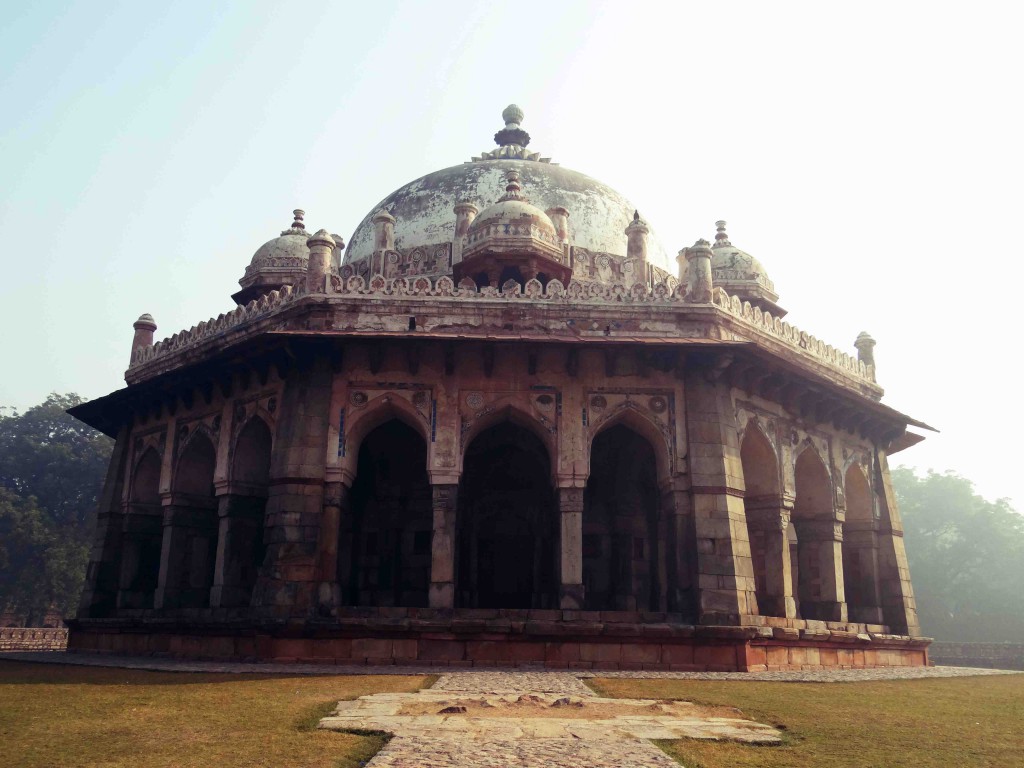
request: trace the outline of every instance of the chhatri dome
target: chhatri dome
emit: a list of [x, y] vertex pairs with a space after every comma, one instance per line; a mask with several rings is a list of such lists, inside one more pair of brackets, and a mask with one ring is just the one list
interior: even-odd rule
[[[352, 273], [367, 275], [369, 261], [377, 246], [374, 218], [383, 210], [394, 219], [392, 248], [404, 254], [415, 249], [424, 249], [423, 259], [436, 259], [436, 272], [418, 271], [440, 275], [444, 261], [436, 251], [453, 243], [452, 265], [460, 260], [457, 232], [460, 221], [470, 225], [477, 212], [486, 210], [506, 193], [509, 171], [516, 171], [523, 195], [533, 207], [546, 215], [561, 237], [584, 262], [610, 257], [602, 279], [593, 266], [594, 275], [583, 274], [578, 267], [572, 275], [578, 279], [598, 279], [606, 283], [622, 277], [617, 267], [627, 255], [627, 240], [623, 230], [632, 221], [635, 206], [614, 189], [584, 174], [562, 167], [529, 148], [530, 136], [521, 126], [523, 111], [512, 104], [501, 113], [506, 126], [494, 135], [497, 148], [474, 157], [468, 162], [428, 174], [397, 189], [372, 208], [353, 233], [343, 264], [352, 267]], [[652, 230], [648, 237], [648, 263], [672, 275], [677, 270]], [[456, 206], [462, 206], [463, 213], [456, 214]]]

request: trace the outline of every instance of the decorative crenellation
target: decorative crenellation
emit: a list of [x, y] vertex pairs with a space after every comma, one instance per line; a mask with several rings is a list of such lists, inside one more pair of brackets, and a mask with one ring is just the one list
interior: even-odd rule
[[266, 315], [306, 294], [304, 287], [285, 286], [280, 290], [275, 290], [232, 311], [200, 323], [185, 331], [180, 332], [151, 346], [137, 348], [132, 356], [130, 368], [149, 362], [154, 359], [193, 345], [201, 340], [206, 339], [227, 331], [257, 317]]
[[[434, 279], [428, 276], [388, 279], [379, 274], [368, 280], [360, 274], [338, 281], [331, 290], [336, 294], [387, 297], [420, 297], [556, 301], [570, 303], [580, 302], [654, 304], [693, 303], [686, 299], [686, 285], [666, 281], [650, 286], [640, 283], [628, 287], [620, 283], [609, 285], [573, 280], [566, 286], [555, 278], [545, 285], [536, 279], [530, 280], [522, 287], [517, 283], [503, 291], [488, 285], [478, 289], [473, 280], [465, 279], [457, 285], [449, 275]], [[874, 383], [874, 368], [782, 320], [716, 287], [711, 303], [737, 319], [773, 336], [825, 363], [861, 379]], [[130, 367], [135, 367], [194, 344], [281, 309], [307, 293], [304, 289], [285, 286], [245, 305], [148, 347], [137, 348]]]
[[846, 353], [840, 351], [792, 325], [734, 296], [730, 296], [720, 288], [715, 288], [712, 299], [713, 303], [737, 317], [830, 364], [871, 382], [875, 381], [874, 367]]

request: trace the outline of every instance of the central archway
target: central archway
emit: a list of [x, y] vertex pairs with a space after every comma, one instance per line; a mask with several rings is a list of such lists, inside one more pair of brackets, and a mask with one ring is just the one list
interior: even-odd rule
[[558, 540], [557, 513], [551, 480], [550, 459], [544, 443], [528, 429], [506, 421], [483, 431], [470, 443], [465, 454], [459, 500], [458, 547], [458, 601], [460, 606], [474, 608], [547, 608], [556, 606], [557, 586], [555, 575], [556, 549]]

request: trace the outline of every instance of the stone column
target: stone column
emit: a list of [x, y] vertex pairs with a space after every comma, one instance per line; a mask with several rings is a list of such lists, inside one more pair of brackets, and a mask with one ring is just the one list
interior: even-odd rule
[[802, 580], [811, 585], [808, 595], [800, 593], [800, 605], [803, 618], [839, 622], [848, 620], [842, 565], [842, 548], [843, 536], [841, 519], [807, 519], [797, 521], [796, 528], [799, 544], [799, 568]]
[[210, 595], [210, 607], [236, 607], [249, 606], [257, 569], [256, 556], [262, 551], [263, 525], [266, 497], [245, 495], [238, 493], [226, 493], [218, 497], [218, 531], [216, 560], [213, 584]]
[[[843, 524], [845, 593], [850, 621], [874, 624], [884, 623], [879, 597], [878, 558], [879, 539], [876, 521], [848, 520]], [[847, 573], [847, 561], [853, 573]]]
[[163, 500], [163, 530], [158, 583], [154, 598], [154, 609], [166, 609], [184, 607], [204, 607], [208, 605], [216, 555], [217, 518], [214, 504], [185, 497], [181, 494], [173, 494]]
[[337, 244], [326, 230], [321, 229], [306, 241], [310, 252], [307, 267], [307, 292], [312, 293], [322, 293], [326, 290], [327, 278], [330, 274], [332, 252]]
[[666, 594], [667, 610], [679, 613], [695, 621], [697, 598], [697, 553], [692, 501], [689, 488], [671, 487], [662, 493], [662, 507], [666, 522]]
[[343, 589], [339, 572], [340, 540], [342, 520], [351, 517], [351, 488], [342, 481], [325, 483], [325, 494], [318, 561], [318, 574], [317, 611], [319, 615], [330, 615], [334, 608], [343, 604]]
[[712, 369], [707, 363], [694, 365], [688, 361], [684, 385], [689, 449], [688, 453], [696, 542], [699, 585], [698, 622], [704, 624], [739, 624], [741, 616], [757, 614], [756, 592], [743, 502], [744, 488], [735, 411], [726, 382], [714, 378]]
[[435, 608], [453, 608], [455, 600], [456, 550], [456, 533], [458, 484], [432, 484], [432, 499], [433, 521], [431, 567], [429, 594], [429, 606]]
[[876, 463], [881, 489], [881, 522], [879, 532], [879, 588], [882, 610], [885, 622], [893, 633], [920, 637], [921, 631], [905, 550], [902, 524], [893, 490], [885, 452], [879, 448], [876, 453]]
[[[685, 277], [688, 281], [686, 298], [688, 302], [699, 303], [708, 303], [712, 301], [713, 285], [711, 266], [712, 250], [708, 241], [700, 239], [693, 246], [682, 251], [676, 261], [681, 263], [684, 257], [688, 265]], [[684, 275], [680, 274], [680, 280], [684, 279]]]
[[324, 480], [333, 374], [327, 357], [308, 347], [297, 347], [295, 351], [300, 363], [289, 372], [282, 390], [272, 453], [264, 535], [266, 557], [258, 575], [252, 601], [254, 615], [270, 618], [306, 617], [315, 611], [317, 587], [317, 561], [324, 508]]
[[797, 614], [792, 575], [790, 546], [787, 531], [790, 524], [794, 501], [791, 497], [780, 496], [772, 498], [750, 499], [745, 500], [745, 509], [751, 540], [752, 555], [764, 563], [764, 592], [759, 598], [759, 608], [762, 615], [795, 618]]
[[97, 523], [93, 538], [86, 578], [78, 609], [78, 616], [84, 618], [97, 618], [109, 616], [116, 607], [119, 587], [122, 547], [122, 532], [124, 516], [121, 499], [123, 494], [129, 448], [129, 425], [120, 428], [110, 460], [98, 506]]
[[559, 570], [560, 576], [559, 599], [559, 607], [563, 609], [581, 610], [584, 606], [585, 596], [583, 580], [582, 525], [584, 501], [584, 491], [581, 487], [558, 488], [558, 502], [560, 525]]

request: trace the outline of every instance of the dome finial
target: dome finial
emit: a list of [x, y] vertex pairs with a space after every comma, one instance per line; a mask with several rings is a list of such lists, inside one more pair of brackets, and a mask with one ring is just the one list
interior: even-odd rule
[[499, 146], [513, 146], [526, 147], [530, 140], [529, 134], [520, 127], [524, 114], [521, 108], [514, 104], [510, 104], [501, 113], [506, 127], [495, 134], [494, 139]]
[[726, 230], [726, 226], [727, 222], [724, 220], [720, 220], [716, 222], [717, 233], [716, 231], [715, 244], [718, 245], [731, 245]]
[[304, 217], [305, 213], [304, 210], [299, 209], [295, 209], [293, 212], [294, 219], [291, 228], [294, 229], [304, 229]]
[[507, 172], [506, 176], [507, 184], [505, 188], [506, 194], [501, 197], [498, 201], [515, 200], [524, 200], [521, 192], [522, 188], [520, 182], [519, 171], [512, 169]]

